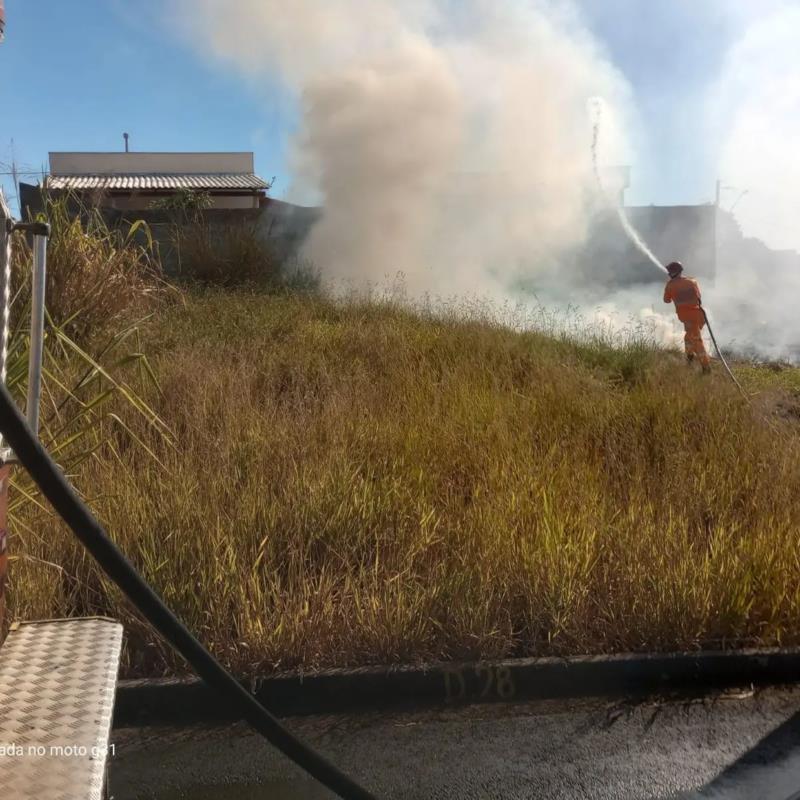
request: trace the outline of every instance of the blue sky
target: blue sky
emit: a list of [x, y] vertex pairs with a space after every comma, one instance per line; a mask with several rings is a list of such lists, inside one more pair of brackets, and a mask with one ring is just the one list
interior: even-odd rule
[[[168, 0], [6, 0], [7, 30], [0, 54], [0, 171], [6, 171], [13, 158], [23, 171], [41, 171], [50, 150], [117, 150], [123, 147], [122, 132], [130, 132], [132, 150], [254, 150], [257, 170], [264, 178], [278, 177], [273, 192], [279, 198], [288, 186], [287, 140], [295, 121], [292, 99], [275, 87], [254, 86], [234, 71], [205, 58], [188, 42], [175, 38], [176, 26], [167, 23]], [[644, 129], [630, 200], [646, 203], [706, 202], [713, 197], [715, 176], [708, 142], [694, 141], [687, 135], [737, 30], [733, 16], [721, 10], [724, 2], [668, 0], [581, 0], [588, 24], [613, 63], [629, 80]], [[2, 176], [7, 193], [13, 192], [7, 176]]]
[[[209, 67], [191, 48], [173, 38], [166, 25], [157, 24], [164, 4], [147, 0], [137, 1], [138, 13], [132, 13], [130, 0], [6, 0], [6, 39], [0, 46], [0, 157], [5, 172], [13, 157], [22, 170], [40, 171], [50, 150], [122, 150], [124, 130], [129, 132], [132, 150], [254, 150], [257, 170], [264, 178], [285, 177], [284, 156], [287, 126], [291, 124], [291, 102], [277, 92], [256, 94], [237, 74]], [[4, 175], [7, 194], [12, 189]]]

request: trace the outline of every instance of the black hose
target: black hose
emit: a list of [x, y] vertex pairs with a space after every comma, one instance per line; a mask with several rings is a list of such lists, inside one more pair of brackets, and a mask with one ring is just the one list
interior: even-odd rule
[[373, 796], [308, 745], [291, 733], [246, 690], [204, 647], [160, 599], [111, 540], [87, 507], [76, 494], [58, 467], [33, 434], [4, 386], [0, 386], [0, 432], [44, 495], [109, 577], [171, 646], [183, 656], [201, 678], [227, 700], [232, 708], [271, 743], [311, 775], [342, 798], [358, 800], [370, 800]]

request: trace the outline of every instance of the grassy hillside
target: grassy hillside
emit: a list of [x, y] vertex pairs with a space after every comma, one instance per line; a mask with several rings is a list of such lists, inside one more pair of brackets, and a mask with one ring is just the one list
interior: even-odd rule
[[[333, 303], [310, 297], [209, 292], [163, 311], [149, 323], [143, 342], [164, 393], [147, 398], [174, 432], [172, 448], [135, 418], [136, 433], [153, 447], [163, 467], [118, 434], [118, 459], [104, 451], [83, 464], [76, 480], [119, 543], [168, 602], [216, 653], [240, 672], [418, 660], [800, 643], [800, 451], [792, 417], [798, 374], [743, 367], [739, 375], [757, 395], [749, 407], [719, 371], [709, 379], [687, 369], [678, 355], [656, 351], [645, 340], [571, 342], [539, 333], [516, 333], [453, 308], [442, 318], [364, 302]], [[25, 556], [13, 564], [12, 609], [19, 618], [95, 613], [120, 614], [129, 632], [131, 672], [181, 669], [127, 609], [57, 522], [29, 504], [11, 547]]]

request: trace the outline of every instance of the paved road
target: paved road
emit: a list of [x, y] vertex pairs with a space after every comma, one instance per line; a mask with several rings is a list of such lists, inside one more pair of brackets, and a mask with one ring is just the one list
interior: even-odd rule
[[[800, 690], [768, 690], [758, 693], [731, 693], [691, 700], [647, 700], [631, 704], [614, 704], [604, 700], [524, 703], [421, 712], [293, 718], [287, 724], [383, 798], [453, 798], [607, 798], [617, 800], [652, 798], [752, 798], [786, 800], [800, 789]], [[330, 796], [242, 725], [217, 727], [118, 729], [113, 738], [117, 750], [109, 771], [114, 800], [232, 800], [326, 798]]]

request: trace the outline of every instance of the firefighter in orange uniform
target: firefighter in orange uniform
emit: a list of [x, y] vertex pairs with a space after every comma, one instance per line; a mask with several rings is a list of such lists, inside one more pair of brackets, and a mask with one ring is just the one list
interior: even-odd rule
[[674, 302], [678, 318], [683, 323], [685, 331], [685, 349], [687, 361], [691, 364], [696, 357], [699, 361], [705, 374], [710, 372], [710, 360], [705, 348], [702, 338], [702, 329], [705, 324], [705, 316], [701, 304], [700, 290], [696, 280], [690, 277], [682, 276], [683, 268], [681, 262], [672, 262], [666, 267], [670, 278], [665, 287], [664, 298], [665, 303]]

